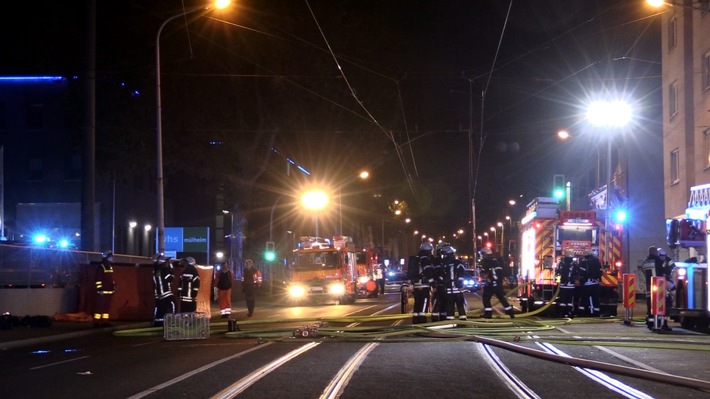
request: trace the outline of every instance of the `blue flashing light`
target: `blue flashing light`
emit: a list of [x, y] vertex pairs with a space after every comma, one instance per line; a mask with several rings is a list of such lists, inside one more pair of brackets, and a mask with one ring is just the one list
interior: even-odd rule
[[47, 236], [43, 234], [38, 234], [34, 236], [32, 241], [37, 244], [43, 244], [48, 242], [49, 240]]
[[59, 240], [58, 246], [61, 248], [68, 248], [70, 244], [70, 241], [67, 239], [63, 239]]
[[627, 220], [627, 214], [625, 210], [617, 210], [615, 214], [615, 218], [617, 222], [622, 223]]
[[298, 165], [297, 168], [307, 175], [309, 176], [312, 174], [302, 166], [300, 165]]
[[52, 81], [61, 81], [66, 78], [59, 76], [0, 76], [0, 81], [23, 82], [31, 82]]

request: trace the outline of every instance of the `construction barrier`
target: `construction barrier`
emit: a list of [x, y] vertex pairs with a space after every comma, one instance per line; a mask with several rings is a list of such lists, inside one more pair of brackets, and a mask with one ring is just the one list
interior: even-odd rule
[[635, 308], [636, 291], [635, 274], [628, 273], [623, 275], [623, 307], [631, 309]]
[[666, 283], [664, 277], [657, 276], [653, 276], [651, 279], [651, 314], [655, 316], [666, 316], [666, 300], [665, 302], [666, 294]]

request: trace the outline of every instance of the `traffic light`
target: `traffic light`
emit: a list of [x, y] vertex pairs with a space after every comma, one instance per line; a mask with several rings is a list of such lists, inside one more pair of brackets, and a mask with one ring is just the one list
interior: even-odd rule
[[275, 260], [276, 256], [275, 250], [274, 247], [274, 242], [272, 241], [267, 241], [266, 244], [266, 249], [264, 255], [264, 257], [267, 262], [271, 262]]
[[560, 174], [555, 174], [557, 175], [553, 175], [553, 190], [552, 194], [555, 199], [560, 200], [564, 199], [566, 191], [565, 184], [565, 176]]

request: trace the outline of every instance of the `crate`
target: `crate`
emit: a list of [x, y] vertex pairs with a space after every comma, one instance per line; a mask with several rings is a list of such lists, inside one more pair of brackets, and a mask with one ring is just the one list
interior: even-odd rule
[[209, 314], [201, 312], [191, 312], [189, 313], [180, 313], [166, 314], [164, 318], [164, 336], [165, 340], [178, 340], [205, 339], [209, 337]]

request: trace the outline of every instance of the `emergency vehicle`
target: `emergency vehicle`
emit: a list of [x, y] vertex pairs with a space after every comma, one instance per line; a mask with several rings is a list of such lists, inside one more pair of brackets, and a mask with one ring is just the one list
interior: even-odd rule
[[370, 297], [377, 292], [377, 285], [374, 278], [374, 269], [378, 263], [378, 257], [375, 251], [369, 248], [365, 248], [365, 249], [358, 251], [356, 255], [357, 271], [357, 295]]
[[339, 303], [353, 303], [357, 297], [357, 282], [358, 271], [356, 249], [351, 237], [344, 236], [334, 237], [332, 240], [320, 237], [305, 236], [300, 238], [298, 246], [293, 252], [293, 259], [290, 270], [290, 277], [287, 286], [287, 292], [294, 301], [301, 302], [308, 300], [316, 302], [321, 301], [335, 301]]
[[[577, 262], [588, 253], [597, 254], [603, 266], [600, 284], [600, 302], [602, 315], [616, 315], [619, 281], [619, 274], [622, 269], [622, 239], [621, 231], [613, 230], [611, 236], [610, 254], [607, 258], [604, 220], [598, 220], [595, 210], [579, 211], [560, 210], [557, 199], [548, 197], [539, 197], [528, 203], [526, 215], [521, 222], [521, 243], [519, 289], [519, 297], [523, 311], [527, 312], [539, 308], [553, 299], [558, 283], [555, 274], [558, 261], [563, 255], [572, 253]], [[555, 312], [553, 307], [549, 312]]]
[[[680, 323], [683, 328], [707, 329], [710, 325], [710, 295], [708, 281], [707, 249], [710, 244], [708, 240], [708, 221], [710, 217], [710, 184], [691, 187], [688, 207], [683, 217], [675, 218], [666, 220], [667, 244], [673, 250], [673, 259], [683, 259], [683, 262], [674, 261], [675, 266], [671, 274], [671, 284], [665, 288], [670, 289], [672, 302], [667, 312], [671, 319]], [[637, 285], [646, 285], [642, 275], [636, 278]], [[648, 287], [643, 287], [639, 292], [646, 292]]]

